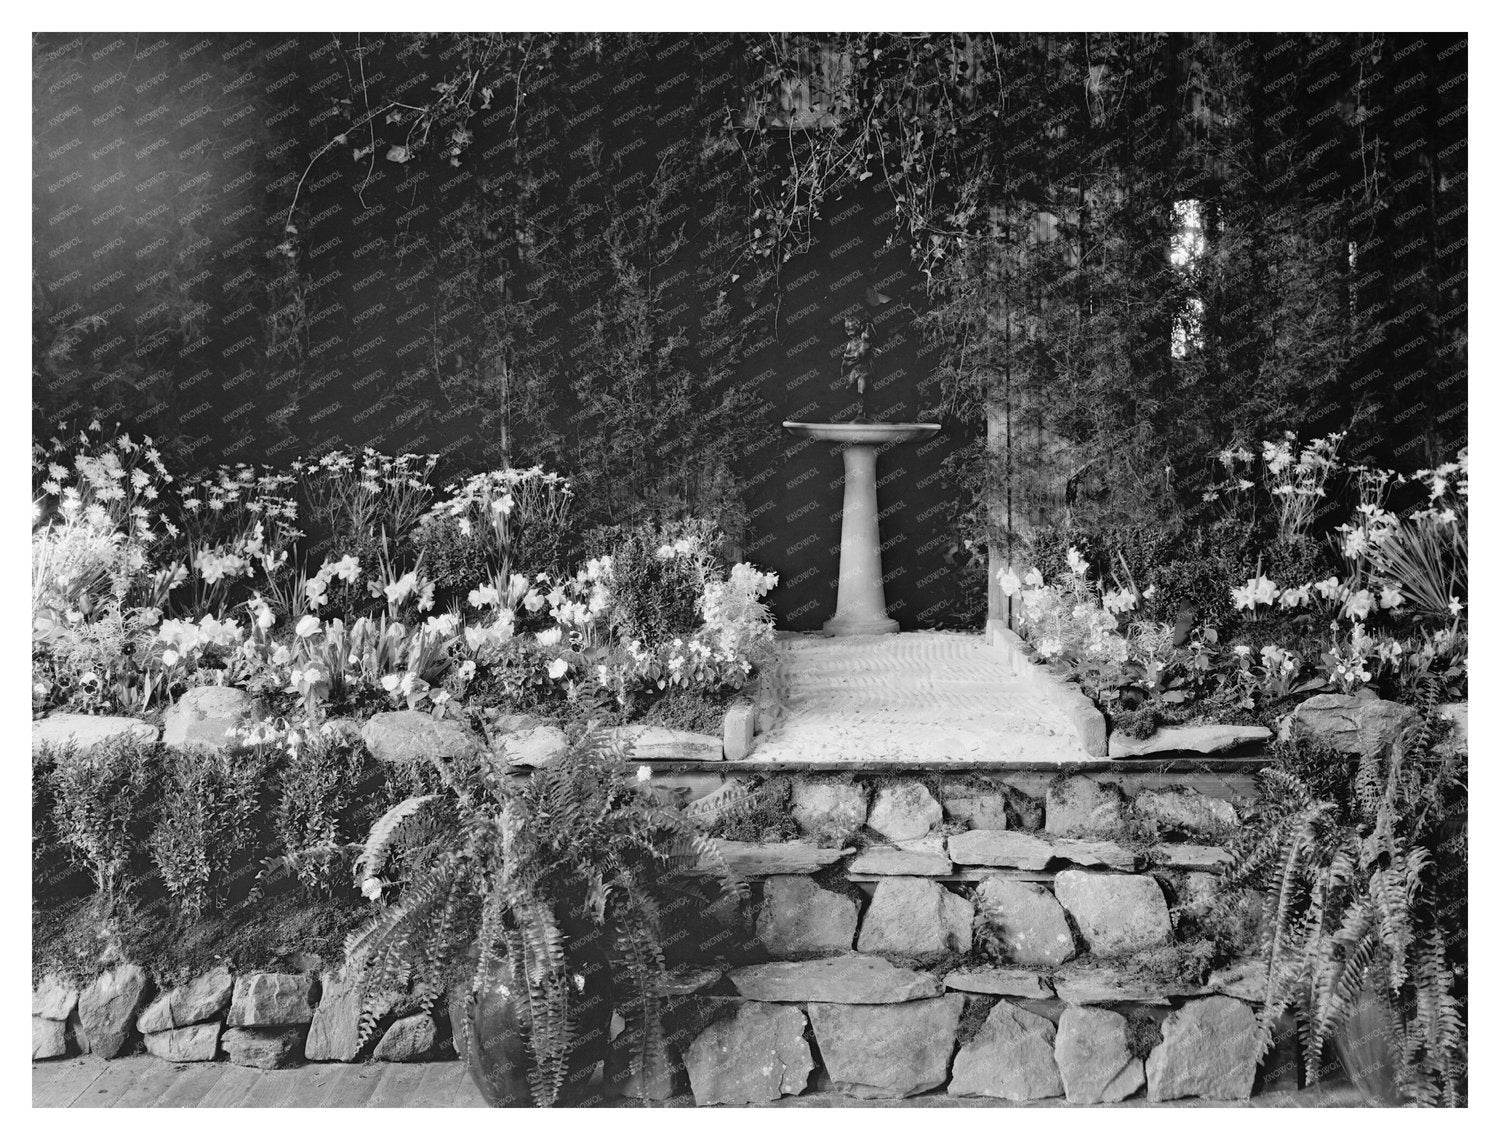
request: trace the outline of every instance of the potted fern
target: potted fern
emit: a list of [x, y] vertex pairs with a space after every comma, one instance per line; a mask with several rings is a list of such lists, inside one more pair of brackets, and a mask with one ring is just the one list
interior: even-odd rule
[[1388, 751], [1347, 761], [1316, 750], [1295, 752], [1260, 775], [1260, 805], [1237, 842], [1225, 888], [1249, 887], [1267, 892], [1261, 950], [1268, 967], [1259, 1021], [1261, 1056], [1269, 1049], [1277, 1018], [1290, 1009], [1297, 1018], [1309, 1080], [1317, 1081], [1323, 1047], [1331, 1042], [1345, 1070], [1367, 1098], [1378, 1103], [1457, 1104], [1461, 1100], [1465, 1035], [1460, 1003], [1455, 994], [1455, 958], [1463, 957], [1462, 904], [1466, 866], [1466, 756], [1430, 748], [1436, 723], [1431, 701], [1424, 701], [1426, 717]]
[[356, 879], [370, 897], [396, 896], [346, 944], [346, 957], [363, 978], [362, 1041], [374, 1031], [376, 998], [394, 987], [408, 987], [428, 1008], [448, 985], [455, 1033], [475, 1081], [490, 1105], [552, 1105], [576, 1100], [590, 1071], [605, 1055], [612, 1011], [644, 1030], [631, 1036], [641, 1066], [663, 1054], [658, 993], [665, 962], [660, 914], [671, 872], [698, 863], [716, 869], [727, 889], [742, 897], [745, 888], [686, 813], [657, 803], [646, 780], [650, 776], [590, 728], [565, 756], [523, 778], [508, 774], [503, 759], [486, 754], [469, 761], [435, 760], [441, 790], [404, 799], [374, 824], [355, 865]]

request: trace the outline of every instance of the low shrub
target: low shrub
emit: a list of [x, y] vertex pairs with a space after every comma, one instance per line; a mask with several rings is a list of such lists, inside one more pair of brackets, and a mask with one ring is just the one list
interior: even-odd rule
[[210, 909], [221, 909], [226, 903], [235, 872], [244, 870], [262, 827], [262, 799], [268, 768], [258, 751], [236, 752], [195, 749], [167, 753], [159, 821], [150, 841], [151, 856], [182, 919], [191, 920]]
[[284, 755], [276, 775], [281, 790], [271, 814], [271, 846], [279, 855], [267, 860], [268, 869], [285, 870], [308, 892], [329, 896], [348, 883], [355, 839], [366, 832], [379, 813], [373, 801], [379, 788], [379, 770], [357, 736], [334, 730], [311, 734]]
[[58, 843], [69, 860], [92, 875], [101, 911], [112, 912], [142, 854], [144, 838], [154, 819], [159, 787], [158, 747], [123, 737], [88, 749], [63, 749], [52, 754], [51, 784], [52, 814]]

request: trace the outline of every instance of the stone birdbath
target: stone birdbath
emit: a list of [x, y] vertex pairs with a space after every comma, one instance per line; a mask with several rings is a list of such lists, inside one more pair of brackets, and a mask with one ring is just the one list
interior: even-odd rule
[[845, 476], [836, 614], [822, 626], [825, 633], [835, 636], [897, 633], [898, 623], [886, 615], [876, 485], [877, 449], [886, 445], [929, 438], [941, 430], [941, 424], [864, 422], [810, 423], [787, 421], [781, 426], [794, 436], [842, 445]]

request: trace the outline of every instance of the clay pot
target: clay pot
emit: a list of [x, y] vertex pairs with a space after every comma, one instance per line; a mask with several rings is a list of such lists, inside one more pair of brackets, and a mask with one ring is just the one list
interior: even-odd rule
[[[506, 957], [497, 960], [484, 984], [461, 1001], [456, 994], [451, 1006], [453, 1029], [471, 1076], [489, 1106], [518, 1107], [534, 1104], [529, 1079], [532, 1068], [530, 1029], [523, 984], [519, 984]], [[577, 1104], [586, 1094], [586, 1086], [597, 1065], [607, 1057], [613, 1001], [612, 969], [604, 952], [607, 940], [601, 931], [585, 930], [567, 939], [566, 952], [573, 987], [572, 1014], [575, 1040], [557, 1105]], [[465, 1003], [468, 1011], [468, 1027], [464, 1028]]]

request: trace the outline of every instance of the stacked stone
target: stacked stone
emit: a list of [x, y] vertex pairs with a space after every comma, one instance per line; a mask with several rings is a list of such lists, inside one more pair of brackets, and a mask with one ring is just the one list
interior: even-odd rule
[[162, 994], [142, 1011], [137, 1020], [137, 1028], [144, 1038], [145, 1047], [151, 1054], [172, 1062], [211, 1061], [216, 1058], [227, 1012], [235, 988], [234, 977], [225, 967], [218, 967], [186, 984]]

